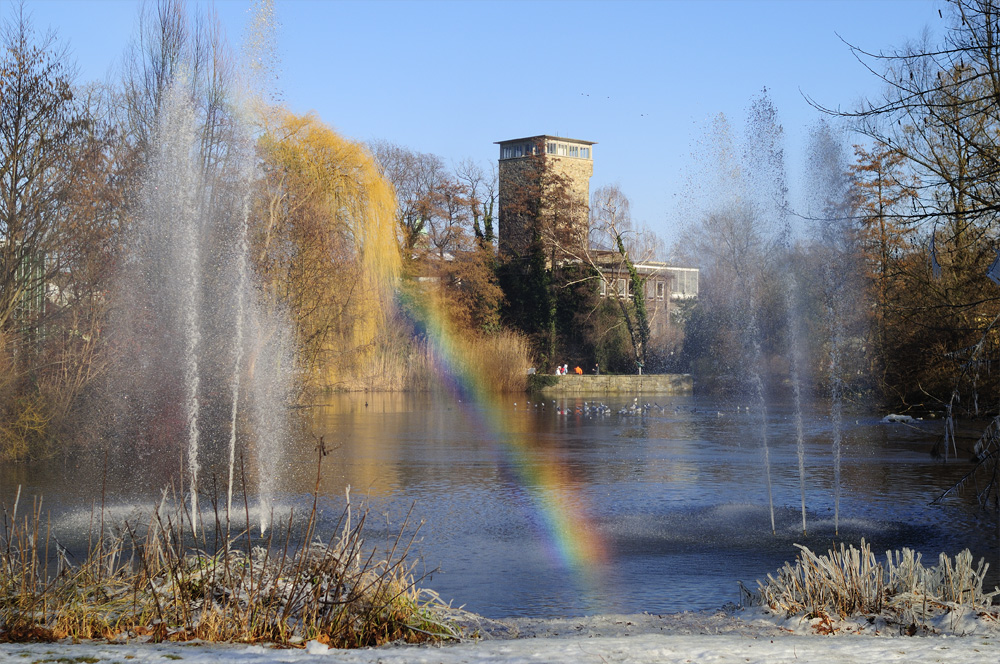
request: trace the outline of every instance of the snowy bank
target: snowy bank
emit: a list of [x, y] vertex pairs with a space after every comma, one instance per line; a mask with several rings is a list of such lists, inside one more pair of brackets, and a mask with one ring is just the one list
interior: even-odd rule
[[808, 662], [831, 664], [868, 661], [893, 662], [996, 662], [1000, 637], [995, 620], [974, 615], [959, 616], [939, 634], [907, 636], [905, 629], [865, 620], [839, 622], [836, 635], [819, 635], [814, 621], [799, 618], [783, 619], [759, 610], [744, 612], [721, 611], [665, 615], [597, 616], [577, 619], [480, 621], [482, 639], [434, 646], [393, 645], [361, 650], [333, 650], [312, 641], [300, 649], [278, 649], [255, 645], [105, 643], [5, 644], [0, 647], [0, 662], [63, 661], [157, 663], [180, 661], [192, 664], [224, 663], [283, 663], [434, 664], [501, 663], [506, 664], [627, 662], [634, 664], [674, 662], [725, 664]]

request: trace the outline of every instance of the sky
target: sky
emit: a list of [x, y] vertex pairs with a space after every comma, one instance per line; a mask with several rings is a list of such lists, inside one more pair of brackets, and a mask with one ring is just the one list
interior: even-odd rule
[[[279, 72], [273, 86], [294, 113], [313, 112], [344, 136], [363, 141], [380, 139], [441, 156], [448, 165], [470, 157], [486, 166], [498, 158], [496, 141], [545, 134], [596, 141], [591, 189], [614, 183], [631, 199], [633, 218], [648, 225], [670, 243], [690, 210], [692, 162], [711, 118], [723, 112], [735, 128], [742, 127], [752, 99], [766, 88], [785, 130], [787, 163], [793, 203], [806, 149], [808, 130], [822, 115], [807, 102], [806, 95], [825, 106], [849, 109], [881, 92], [878, 81], [853, 55], [845, 41], [869, 51], [889, 50], [919, 37], [925, 28], [939, 35], [945, 23], [938, 15], [943, 0], [626, 1], [368, 1], [276, 0]], [[77, 62], [80, 83], [116, 76], [125, 47], [133, 34], [140, 3], [133, 0], [25, 0], [37, 29], [52, 28]], [[232, 44], [238, 48], [249, 16], [249, 0], [218, 0], [214, 3], [188, 1], [191, 14], [214, 7]], [[11, 17], [16, 0], [0, 0], [0, 17]]]

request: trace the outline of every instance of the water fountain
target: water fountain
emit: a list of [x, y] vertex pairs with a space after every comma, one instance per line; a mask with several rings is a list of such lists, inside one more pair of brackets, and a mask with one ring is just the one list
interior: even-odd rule
[[806, 464], [802, 390], [803, 377], [801, 368], [803, 364], [800, 326], [797, 305], [798, 285], [794, 273], [788, 271], [787, 282], [785, 286], [786, 300], [789, 322], [790, 350], [790, 376], [793, 392], [794, 419], [796, 432], [796, 452], [798, 468], [803, 537], [807, 535], [806, 480]]
[[855, 306], [855, 300], [865, 290], [859, 279], [862, 269], [854, 263], [858, 254], [853, 245], [857, 238], [852, 225], [853, 197], [842, 140], [827, 123], [821, 122], [811, 131], [809, 169], [811, 196], [809, 216], [814, 222], [813, 232], [818, 242], [818, 252], [822, 261], [821, 292], [829, 341], [828, 359], [832, 458], [833, 464], [834, 532], [838, 534], [840, 520], [844, 374], [849, 325], [865, 307]]
[[235, 122], [226, 159], [210, 162], [201, 149], [203, 143], [198, 118], [186, 82], [178, 79], [168, 91], [162, 104], [156, 141], [141, 197], [141, 211], [132, 230], [113, 333], [118, 347], [111, 380], [118, 404], [114, 426], [116, 439], [136, 448], [140, 456], [152, 453], [183, 454], [192, 529], [197, 531], [200, 516], [198, 496], [204, 490], [206, 474], [226, 478], [227, 519], [240, 458], [256, 471], [257, 517], [262, 530], [268, 528], [273, 498], [273, 475], [287, 431], [286, 415], [293, 363], [288, 325], [275, 305], [265, 305], [253, 285], [248, 246], [252, 157], [250, 137], [244, 127]]
[[[754, 314], [749, 334], [752, 338], [753, 351], [752, 355], [753, 367], [751, 371], [755, 405], [760, 419], [759, 432], [763, 457], [763, 464], [766, 480], [771, 530], [772, 534], [776, 534], [776, 528], [770, 453], [770, 449], [768, 441], [768, 414], [766, 392], [762, 371], [763, 355]], [[753, 304], [751, 299], [751, 308]]]
[[[777, 110], [771, 102], [765, 88], [760, 96], [753, 100], [748, 118], [747, 131], [743, 154], [742, 193], [743, 204], [759, 230], [760, 254], [753, 259], [762, 263], [754, 266], [754, 278], [746, 299], [750, 307], [751, 324], [747, 332], [753, 349], [751, 356], [751, 390], [755, 397], [761, 420], [760, 434], [767, 485], [772, 534], [776, 533], [768, 426], [766, 378], [768, 373], [762, 346], [762, 331], [757, 321], [761, 314], [757, 309], [768, 277], [765, 258], [772, 250], [786, 251], [789, 244], [790, 232], [787, 220], [787, 194], [783, 142], [783, 129], [778, 121]], [[790, 284], [781, 279], [778, 287], [786, 293], [790, 293]], [[793, 359], [792, 382], [797, 392], [798, 382]], [[791, 326], [791, 308], [788, 309], [787, 323]], [[786, 270], [778, 267], [777, 272], [782, 275]], [[794, 355], [794, 349], [790, 349], [786, 354]]]

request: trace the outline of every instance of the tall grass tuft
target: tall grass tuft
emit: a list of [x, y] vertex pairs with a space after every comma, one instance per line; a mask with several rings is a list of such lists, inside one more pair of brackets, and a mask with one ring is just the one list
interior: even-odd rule
[[158, 508], [141, 531], [129, 522], [114, 530], [101, 526], [81, 563], [74, 565], [49, 531], [38, 504], [26, 516], [5, 510], [0, 542], [0, 640], [11, 641], [80, 638], [254, 642], [293, 644], [313, 639], [340, 648], [372, 646], [392, 641], [416, 642], [458, 638], [457, 630], [441, 617], [448, 608], [434, 592], [417, 588], [408, 559], [404, 525], [381, 556], [361, 538], [368, 512], [354, 515], [349, 501], [333, 535], [324, 541], [316, 534], [316, 499], [303, 533], [295, 537], [290, 519], [263, 541], [252, 541], [248, 531], [227, 537], [224, 517], [216, 511], [216, 546], [210, 546], [204, 529], [200, 539], [191, 537], [190, 518], [180, 500], [172, 510]]
[[1000, 594], [1000, 588], [988, 593], [983, 591], [983, 582], [988, 566], [983, 560], [974, 566], [971, 552], [964, 550], [952, 559], [944, 553], [940, 554], [937, 566], [924, 567], [920, 554], [908, 549], [887, 552], [884, 563], [878, 559], [863, 539], [860, 549], [842, 545], [818, 556], [805, 546], [796, 544], [800, 551], [795, 563], [787, 563], [774, 575], [769, 574], [766, 581], [758, 581], [758, 591], [750, 595], [751, 603], [763, 605], [787, 615], [829, 616], [882, 615], [887, 613], [908, 624], [921, 624], [930, 616], [961, 607], [984, 609], [990, 606], [994, 597]]
[[463, 340], [463, 354], [469, 366], [480, 376], [490, 376], [490, 388], [497, 393], [514, 393], [527, 391], [528, 368], [533, 365], [530, 347], [525, 337], [516, 333], [506, 331], [493, 334], [473, 336]]

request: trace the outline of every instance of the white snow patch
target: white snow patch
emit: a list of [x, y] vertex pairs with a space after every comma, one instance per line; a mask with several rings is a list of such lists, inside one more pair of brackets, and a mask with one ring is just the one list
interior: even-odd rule
[[314, 640], [311, 640], [306, 643], [305, 649], [308, 654], [314, 655], [325, 654], [330, 650], [329, 646], [318, 641]]
[[247, 664], [315, 662], [318, 655], [331, 662], [354, 664], [536, 664], [599, 664], [604, 662], [714, 664], [770, 664], [776, 662], [839, 664], [862, 662], [964, 664], [968, 662], [995, 661], [1000, 644], [1000, 631], [996, 619], [967, 612], [933, 626], [948, 633], [907, 636], [905, 627], [862, 618], [834, 622], [835, 634], [817, 635], [815, 619], [777, 617], [763, 609], [743, 611], [694, 612], [670, 615], [610, 615], [558, 620], [518, 619], [497, 621], [480, 619], [482, 639], [439, 645], [395, 645], [354, 650], [336, 650], [312, 640], [303, 648], [279, 648], [241, 645], [109, 643], [102, 642], [0, 645], [0, 663], [89, 658], [101, 663], [160, 664], [171, 660], [188, 664]]

